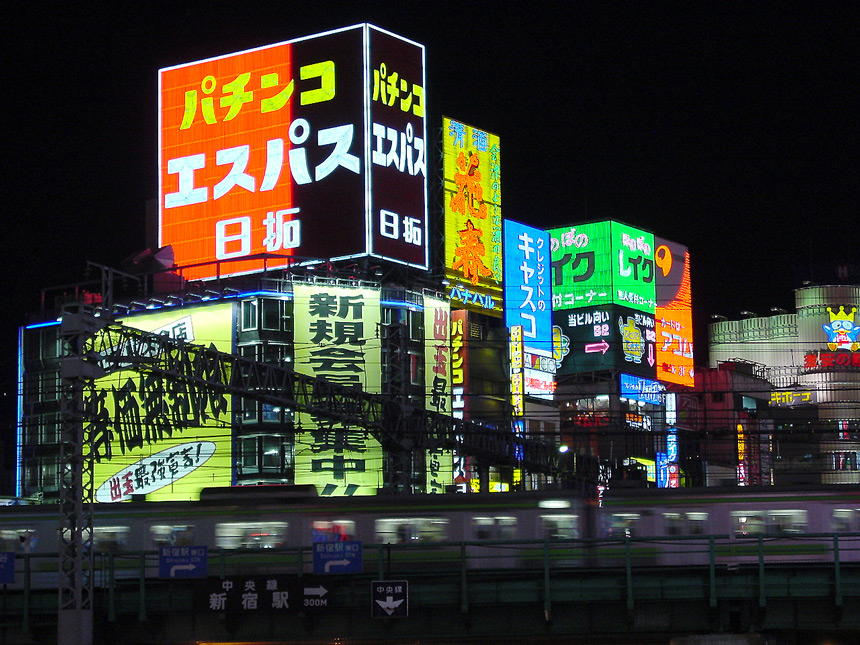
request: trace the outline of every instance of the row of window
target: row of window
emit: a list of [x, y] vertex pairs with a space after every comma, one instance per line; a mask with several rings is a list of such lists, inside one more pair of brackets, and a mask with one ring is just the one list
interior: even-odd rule
[[[289, 521], [259, 521], [255, 522], [222, 522], [215, 525], [215, 546], [222, 549], [247, 549], [256, 550], [282, 547], [288, 544]], [[381, 517], [374, 522], [376, 544], [399, 544], [443, 542], [452, 540], [450, 521], [447, 517]], [[517, 518], [510, 516], [497, 516], [483, 515], [470, 518], [471, 540], [494, 540], [513, 539], [517, 537]], [[148, 549], [164, 546], [189, 546], [197, 544], [201, 538], [195, 526], [190, 524], [159, 524], [150, 527]], [[318, 520], [312, 522], [310, 539], [314, 542], [330, 542], [356, 540], [356, 521], [349, 519], [335, 520]], [[102, 552], [120, 551], [127, 548], [130, 536], [134, 534], [131, 527], [126, 525], [94, 526], [93, 537], [94, 550]], [[578, 516], [569, 514], [542, 515], [539, 519], [541, 536], [550, 539], [566, 539], [579, 537]], [[0, 530], [0, 551], [31, 552], [38, 547], [38, 534], [35, 528], [8, 528]]]
[[[809, 532], [808, 512], [802, 509], [730, 511], [730, 530], [736, 537], [755, 536], [786, 536], [797, 535]], [[709, 527], [708, 523], [709, 513], [697, 511], [693, 512], [662, 512], [662, 526], [653, 532], [660, 535], [701, 535], [709, 533], [716, 534], [726, 532], [725, 527]], [[607, 519], [606, 532], [609, 537], [638, 537], [646, 535], [640, 513], [613, 513]], [[859, 530], [860, 509], [833, 509], [829, 528], [823, 527], [814, 532], [846, 532]]]

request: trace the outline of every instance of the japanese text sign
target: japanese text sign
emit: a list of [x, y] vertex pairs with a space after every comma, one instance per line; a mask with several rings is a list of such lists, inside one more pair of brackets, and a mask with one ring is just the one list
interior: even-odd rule
[[612, 303], [653, 314], [656, 306], [655, 285], [654, 242], [653, 234], [613, 221], [607, 221], [549, 230], [552, 260], [553, 311], [603, 305]]
[[505, 323], [508, 329], [518, 325], [522, 326], [523, 345], [527, 349], [550, 351], [552, 346], [551, 262], [549, 236], [547, 232], [509, 220], [504, 220], [505, 272]]
[[694, 383], [694, 368], [691, 285], [689, 253], [686, 247], [660, 238], [655, 238], [655, 280], [657, 305], [655, 315], [657, 327], [657, 378], [661, 381], [693, 387]]
[[423, 46], [366, 24], [160, 70], [159, 75], [159, 245], [172, 245], [178, 266], [221, 261], [219, 266], [212, 265], [183, 269], [184, 277], [195, 279], [259, 271], [264, 265], [250, 256], [268, 253], [285, 259], [267, 259], [267, 267], [283, 266], [289, 258], [332, 258], [371, 255], [422, 268], [427, 268], [426, 114]]
[[445, 237], [445, 274], [451, 284], [450, 297], [459, 306], [486, 313], [501, 312], [503, 272], [500, 164], [500, 141], [498, 136], [444, 117], [443, 122], [443, 154]]

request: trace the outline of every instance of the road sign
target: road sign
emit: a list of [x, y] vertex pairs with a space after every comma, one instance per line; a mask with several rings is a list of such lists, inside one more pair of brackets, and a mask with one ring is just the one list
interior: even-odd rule
[[159, 552], [159, 577], [172, 579], [179, 578], [203, 578], [207, 576], [208, 555], [206, 546], [191, 546], [187, 547], [160, 547]]
[[353, 573], [362, 573], [362, 543], [358, 541], [341, 541], [339, 542], [318, 542], [313, 545], [314, 574]]
[[334, 592], [331, 584], [313, 576], [302, 576], [299, 580], [293, 576], [271, 575], [265, 576], [236, 574], [220, 578], [210, 577], [199, 585], [197, 595], [199, 608], [206, 612], [221, 612], [237, 614], [287, 614], [300, 611], [323, 611], [334, 607]]
[[382, 581], [373, 581], [371, 593], [372, 601], [372, 609], [371, 613], [373, 618], [408, 617], [408, 580], [384, 580]]
[[15, 556], [14, 552], [0, 552], [0, 583], [14, 583], [15, 579]]

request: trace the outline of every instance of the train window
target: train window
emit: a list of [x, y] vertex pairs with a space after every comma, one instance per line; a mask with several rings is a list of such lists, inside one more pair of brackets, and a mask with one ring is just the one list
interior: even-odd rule
[[834, 509], [832, 514], [831, 527], [832, 531], [837, 532], [848, 532], [853, 530], [854, 522], [854, 511], [851, 509]]
[[683, 531], [683, 527], [684, 521], [682, 515], [679, 513], [664, 513], [663, 516], [665, 525], [666, 535], [681, 535]]
[[242, 523], [218, 523], [215, 528], [215, 541], [217, 547], [225, 549], [264, 549], [281, 547], [285, 544], [288, 526], [288, 522], [264, 522], [250, 523], [244, 522]]
[[481, 516], [472, 518], [473, 536], [479, 540], [511, 539], [516, 537], [516, 518], [511, 516], [498, 516], [494, 517]]
[[686, 514], [688, 533], [691, 535], [704, 535], [706, 532], [708, 517], [708, 513], [702, 512], [690, 512]]
[[28, 553], [35, 548], [38, 541], [35, 529], [27, 528], [16, 528], [14, 529], [0, 529], [0, 551], [24, 553]]
[[638, 533], [638, 524], [641, 516], [637, 513], [616, 513], [609, 516], [607, 531], [608, 537], [636, 537]]
[[120, 551], [126, 547], [128, 536], [130, 532], [130, 527], [126, 526], [95, 526], [93, 529], [93, 547], [95, 551], [110, 552]]
[[343, 520], [327, 521], [317, 520], [312, 522], [312, 542], [336, 542], [353, 540], [355, 535], [355, 522], [351, 520]]
[[376, 539], [377, 543], [388, 544], [418, 542], [440, 542], [448, 540], [448, 520], [444, 518], [380, 518], [375, 521]]
[[150, 535], [153, 545], [157, 548], [164, 546], [189, 546], [194, 544], [194, 525], [154, 525], [150, 527]]
[[807, 529], [807, 510], [776, 510], [768, 512], [767, 533], [770, 535], [795, 535], [805, 533]]
[[556, 514], [552, 515], [544, 515], [540, 516], [541, 530], [541, 535], [545, 538], [553, 540], [558, 539], [573, 539], [579, 537], [578, 516], [567, 514]]
[[730, 515], [732, 519], [733, 530], [736, 537], [755, 536], [761, 535], [765, 533], [765, 513], [762, 511], [732, 511]]

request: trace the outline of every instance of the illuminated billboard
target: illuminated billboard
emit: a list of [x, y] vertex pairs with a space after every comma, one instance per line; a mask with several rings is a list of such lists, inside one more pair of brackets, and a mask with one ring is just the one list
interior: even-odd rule
[[614, 304], [653, 314], [656, 305], [654, 251], [654, 237], [651, 233], [613, 221], [606, 221], [549, 230], [552, 262], [552, 302], [554, 311], [582, 308]]
[[[294, 337], [295, 353], [294, 370], [299, 373], [319, 377], [344, 386], [355, 386], [372, 393], [379, 393], [381, 388], [381, 346], [378, 331], [380, 323], [380, 293], [378, 289], [315, 284], [295, 284], [294, 288], [295, 318]], [[295, 433], [295, 484], [314, 484], [321, 495], [373, 495], [382, 485], [382, 449], [378, 441], [361, 427], [351, 427], [321, 415], [301, 413]]]
[[[450, 306], [448, 300], [424, 296], [424, 326], [425, 340], [424, 361], [425, 409], [447, 415], [451, 414], [452, 404], [451, 317]], [[426, 493], [444, 493], [449, 486], [453, 484], [453, 452], [442, 448], [425, 451]]]
[[[211, 486], [229, 486], [232, 480], [231, 435], [232, 413], [231, 396], [226, 394], [213, 395], [190, 383], [172, 382], [162, 376], [121, 369], [96, 380], [93, 396], [96, 409], [88, 430], [99, 453], [108, 456], [94, 463], [94, 487], [96, 502], [118, 502], [145, 495], [148, 501], [197, 500], [201, 489]], [[120, 322], [127, 326], [232, 353], [233, 306], [230, 302], [194, 308], [173, 309], [131, 317]]]
[[445, 275], [450, 284], [449, 295], [454, 305], [489, 314], [502, 315], [502, 299], [503, 269], [500, 164], [500, 141], [498, 136], [443, 116], [443, 160], [445, 231]]
[[693, 387], [694, 383], [694, 367], [691, 288], [689, 253], [687, 247], [659, 238], [655, 238], [655, 267], [656, 307], [655, 316], [657, 328], [657, 380]]
[[[426, 136], [426, 112], [423, 46], [372, 26], [366, 24], [159, 70], [159, 246], [172, 245], [176, 262], [187, 279], [203, 279], [262, 270], [264, 261], [250, 257], [269, 253], [265, 266], [275, 267], [310, 258], [335, 259], [369, 255], [420, 268], [428, 267]], [[220, 265], [188, 266], [219, 261]]]
[[647, 378], [655, 378], [656, 354], [656, 336], [654, 315], [615, 305], [604, 306], [553, 312], [555, 352], [559, 365], [558, 374], [569, 374], [616, 369]]
[[526, 348], [547, 351], [551, 350], [552, 320], [550, 254], [549, 233], [509, 220], [504, 220], [504, 243], [506, 259], [504, 268], [505, 300], [505, 324], [509, 328], [519, 325], [523, 327], [523, 343]]

